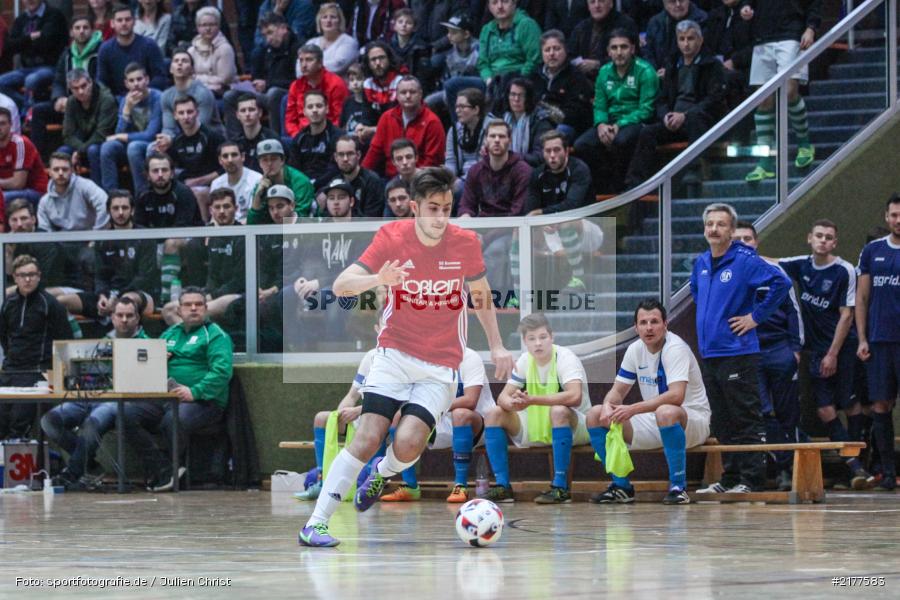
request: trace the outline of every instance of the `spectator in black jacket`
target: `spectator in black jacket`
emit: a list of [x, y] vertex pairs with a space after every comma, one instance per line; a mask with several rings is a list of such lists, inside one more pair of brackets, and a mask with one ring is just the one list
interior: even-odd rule
[[[192, 239], [191, 244], [201, 247], [207, 263], [205, 289], [208, 310], [207, 314], [211, 319], [218, 320], [224, 315], [229, 305], [239, 298], [245, 288], [245, 251], [244, 236], [235, 234], [235, 236], [216, 236]], [[232, 189], [220, 188], [210, 193], [210, 210], [211, 214], [210, 227], [224, 227], [241, 226], [236, 219], [237, 209], [237, 199]], [[181, 323], [182, 319], [178, 312], [178, 301], [174, 300], [163, 307], [162, 314], [167, 325]]]
[[[159, 293], [159, 273], [156, 264], [156, 241], [124, 238], [120, 240], [104, 240], [95, 242], [94, 251], [95, 262], [94, 275], [94, 290], [59, 296], [59, 300], [70, 313], [83, 315], [95, 319], [109, 317], [112, 312], [115, 299], [119, 297], [128, 297], [138, 306], [141, 313], [150, 314], [154, 311], [155, 299]], [[117, 231], [126, 231], [142, 227], [134, 223], [134, 198], [129, 190], [114, 189], [109, 192], [106, 206], [110, 216], [108, 228]]]
[[332, 158], [336, 141], [344, 132], [338, 128], [326, 118], [327, 106], [327, 100], [325, 94], [318, 90], [307, 90], [304, 95], [304, 115], [309, 122], [293, 139], [291, 144], [289, 165], [299, 170], [309, 178], [315, 187], [318, 180], [320, 186], [322, 177], [328, 172], [332, 164]]
[[681, 57], [670, 62], [666, 68], [666, 74], [661, 83], [656, 105], [657, 121], [642, 127], [626, 178], [626, 187], [631, 188], [640, 184], [653, 174], [656, 163], [656, 149], [658, 145], [681, 141], [695, 142], [724, 115], [725, 109], [726, 86], [724, 68], [718, 59], [703, 49], [703, 37], [700, 25], [692, 20], [682, 20], [676, 26], [677, 42]]
[[568, 58], [564, 36], [560, 30], [550, 30], [541, 35], [541, 48], [543, 65], [532, 77], [538, 101], [549, 108], [558, 110], [563, 120], [557, 123], [557, 129], [564, 132], [572, 142], [592, 125], [592, 107], [591, 102], [593, 94], [592, 86], [584, 75], [572, 65]]
[[728, 105], [733, 108], [747, 96], [753, 47], [752, 24], [740, 17], [740, 0], [721, 0], [720, 4], [709, 12], [704, 31], [704, 46], [723, 62], [728, 89]]
[[[557, 213], [581, 207], [593, 202], [595, 198], [590, 169], [584, 162], [570, 154], [568, 141], [562, 132], [553, 129], [541, 137], [544, 163], [532, 172], [525, 206], [526, 216]], [[543, 231], [545, 241], [551, 236], [558, 236], [571, 271], [571, 277], [566, 287], [573, 290], [585, 290], [583, 258], [582, 222], [577, 220], [558, 226], [551, 226]], [[511, 245], [510, 260], [513, 281], [518, 281], [519, 267], [518, 239]]]
[[[322, 181], [329, 182], [337, 178], [341, 178], [350, 184], [353, 189], [354, 202], [352, 207], [353, 217], [361, 217], [378, 218], [383, 215], [385, 208], [385, 183], [376, 173], [361, 166], [361, 146], [357, 137], [345, 134], [337, 138], [334, 146], [333, 165], [326, 175], [322, 177]], [[317, 195], [318, 206], [326, 206], [324, 187]]]
[[167, 154], [152, 151], [147, 157], [145, 168], [150, 185], [149, 189], [138, 197], [134, 217], [135, 223], [142, 226], [152, 228], [184, 227], [199, 226], [203, 225], [195, 197], [189, 188], [175, 178], [175, 164]]
[[[0, 91], [14, 100], [21, 110], [28, 107], [35, 96], [45, 95], [53, 80], [55, 66], [66, 44], [67, 23], [63, 14], [42, 0], [23, 0], [23, 10], [14, 21], [5, 45], [4, 52], [19, 56], [21, 67], [0, 76]], [[26, 96], [19, 92], [24, 86]]]
[[614, 0], [587, 0], [587, 6], [591, 17], [582, 21], [573, 29], [571, 36], [567, 36], [567, 52], [573, 65], [593, 82], [601, 66], [610, 60], [607, 51], [609, 35], [614, 29], [624, 29], [633, 33], [637, 37], [638, 27], [631, 18], [617, 11], [614, 7]]
[[660, 77], [664, 77], [666, 67], [672, 59], [678, 55], [676, 25], [683, 20], [688, 19], [704, 27], [707, 17], [707, 13], [694, 4], [691, 0], [663, 0], [664, 9], [652, 18], [648, 24], [646, 36], [646, 44], [642, 49], [642, 56], [656, 68]]
[[547, 31], [555, 29], [562, 31], [566, 37], [570, 36], [577, 25], [586, 19], [590, 16], [587, 6], [587, 0], [548, 0], [545, 8], [544, 30]]
[[[270, 13], [260, 19], [259, 28], [267, 43], [258, 51], [254, 53], [250, 71], [255, 95], [260, 106], [268, 113], [270, 127], [280, 138], [283, 120], [282, 102], [291, 84], [296, 78], [296, 64], [298, 51], [303, 41], [290, 29], [283, 15]], [[224, 94], [226, 128], [232, 140], [240, 128], [239, 122], [234, 116], [238, 101], [247, 91], [231, 90]]]
[[261, 124], [262, 112], [259, 103], [258, 97], [250, 93], [244, 93], [238, 98], [236, 111], [239, 124], [239, 132], [235, 135], [229, 135], [229, 139], [235, 140], [244, 156], [244, 166], [256, 171], [261, 171], [256, 153], [257, 145], [262, 141], [268, 139], [279, 139], [278, 135], [271, 129]]
[[[71, 331], [65, 310], [53, 296], [41, 288], [41, 275], [40, 266], [35, 258], [28, 255], [21, 255], [12, 262], [12, 270], [16, 288], [5, 300], [0, 311], [0, 340], [4, 353], [0, 386], [29, 387], [43, 379], [42, 372], [51, 368], [53, 341], [71, 338]], [[1, 403], [0, 408], [0, 439], [20, 438], [28, 436], [36, 415], [37, 405], [29, 403]]]
[[103, 41], [101, 32], [93, 29], [91, 21], [87, 16], [74, 18], [69, 32], [72, 43], [65, 47], [56, 64], [49, 101], [37, 102], [32, 108], [31, 140], [42, 155], [46, 155], [51, 150], [47, 145], [46, 125], [50, 123], [62, 123], [66, 107], [68, 92], [66, 76], [69, 71], [75, 68], [83, 68], [96, 80], [99, 48]]

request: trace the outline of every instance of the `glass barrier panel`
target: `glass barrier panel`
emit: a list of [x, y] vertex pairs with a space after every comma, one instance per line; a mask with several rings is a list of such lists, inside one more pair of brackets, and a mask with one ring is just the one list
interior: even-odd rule
[[[634, 298], [649, 295], [658, 297], [658, 279], [652, 281], [640, 276], [629, 278], [626, 285], [628, 292], [617, 291], [617, 264], [618, 222], [615, 217], [590, 217], [576, 219], [552, 225], [532, 226], [530, 256], [532, 275], [532, 286], [524, 292], [529, 297], [532, 313], [543, 313], [552, 327], [554, 343], [572, 348], [579, 355], [589, 354], [603, 338], [617, 334], [619, 326], [619, 310], [627, 311]], [[610, 383], [615, 373], [613, 366], [607, 361], [602, 364], [611, 368], [606, 373], [590, 370], [591, 381]], [[518, 333], [513, 331], [507, 341], [509, 347], [527, 346], [527, 341], [521, 342]]]
[[827, 159], [888, 107], [888, 84], [886, 42], [886, 3], [882, 2], [837, 42], [809, 63], [808, 68], [789, 83], [788, 93], [789, 177], [789, 190], [793, 189], [812, 173]]
[[740, 220], [754, 221], [777, 203], [777, 89], [752, 113], [736, 124], [693, 161], [672, 177], [672, 241], [671, 246], [672, 294], [688, 283], [694, 257], [708, 249], [703, 233], [702, 214], [706, 206], [715, 203], [726, 203], [734, 207]]

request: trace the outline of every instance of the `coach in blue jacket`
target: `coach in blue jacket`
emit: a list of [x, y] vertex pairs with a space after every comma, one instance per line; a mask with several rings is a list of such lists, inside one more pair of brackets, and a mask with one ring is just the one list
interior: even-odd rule
[[[700, 255], [694, 263], [691, 279], [691, 290], [696, 306], [696, 323], [703, 378], [712, 412], [711, 426], [713, 434], [724, 444], [749, 444], [765, 442], [765, 426], [761, 411], [758, 379], [759, 343], [755, 327], [769, 317], [783, 302], [790, 288], [790, 282], [784, 274], [758, 256], [756, 251], [739, 241], [731, 241], [737, 222], [737, 212], [729, 204], [711, 204], [705, 208], [703, 215], [704, 231], [710, 250]], [[721, 481], [712, 484], [697, 493], [750, 492], [764, 488], [766, 469], [765, 455], [761, 452], [725, 454], [723, 461], [724, 470]], [[765, 297], [755, 303], [756, 290], [762, 287], [770, 288]]]

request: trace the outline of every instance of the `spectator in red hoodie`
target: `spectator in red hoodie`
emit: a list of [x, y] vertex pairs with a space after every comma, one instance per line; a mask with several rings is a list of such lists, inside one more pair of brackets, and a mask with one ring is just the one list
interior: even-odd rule
[[423, 103], [423, 89], [418, 79], [412, 76], [403, 76], [397, 87], [397, 106], [387, 111], [380, 117], [374, 137], [363, 161], [363, 166], [389, 178], [397, 174], [396, 167], [389, 161], [391, 144], [396, 138], [408, 138], [416, 145], [419, 167], [442, 166], [445, 158], [445, 132], [440, 119]]
[[349, 89], [343, 79], [339, 76], [326, 70], [323, 66], [323, 50], [314, 44], [306, 43], [299, 49], [298, 54], [301, 76], [291, 84], [288, 94], [287, 105], [285, 112], [283, 133], [290, 138], [295, 137], [300, 130], [308, 125], [308, 119], [303, 115], [304, 101], [304, 96], [307, 91], [316, 90], [323, 92], [327, 99], [327, 119], [338, 126], [344, 102], [349, 94]]

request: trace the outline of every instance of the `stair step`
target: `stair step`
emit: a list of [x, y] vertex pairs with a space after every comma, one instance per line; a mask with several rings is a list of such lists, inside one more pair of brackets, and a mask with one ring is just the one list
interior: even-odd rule
[[854, 111], [860, 109], [884, 109], [885, 105], [886, 95], [882, 93], [857, 93], [838, 96], [807, 97], [805, 102], [809, 111], [835, 110]]
[[885, 61], [876, 62], [844, 63], [835, 64], [829, 67], [829, 79], [851, 79], [856, 77], [861, 78], [877, 78], [886, 79], [886, 75], [887, 71]]
[[817, 80], [811, 81], [809, 85], [810, 95], [815, 97], [835, 95], [843, 95], [849, 92], [856, 93], [877, 93], [885, 91], [885, 77], [866, 78], [860, 77], [851, 77], [846, 79], [833, 78], [825, 80]]

